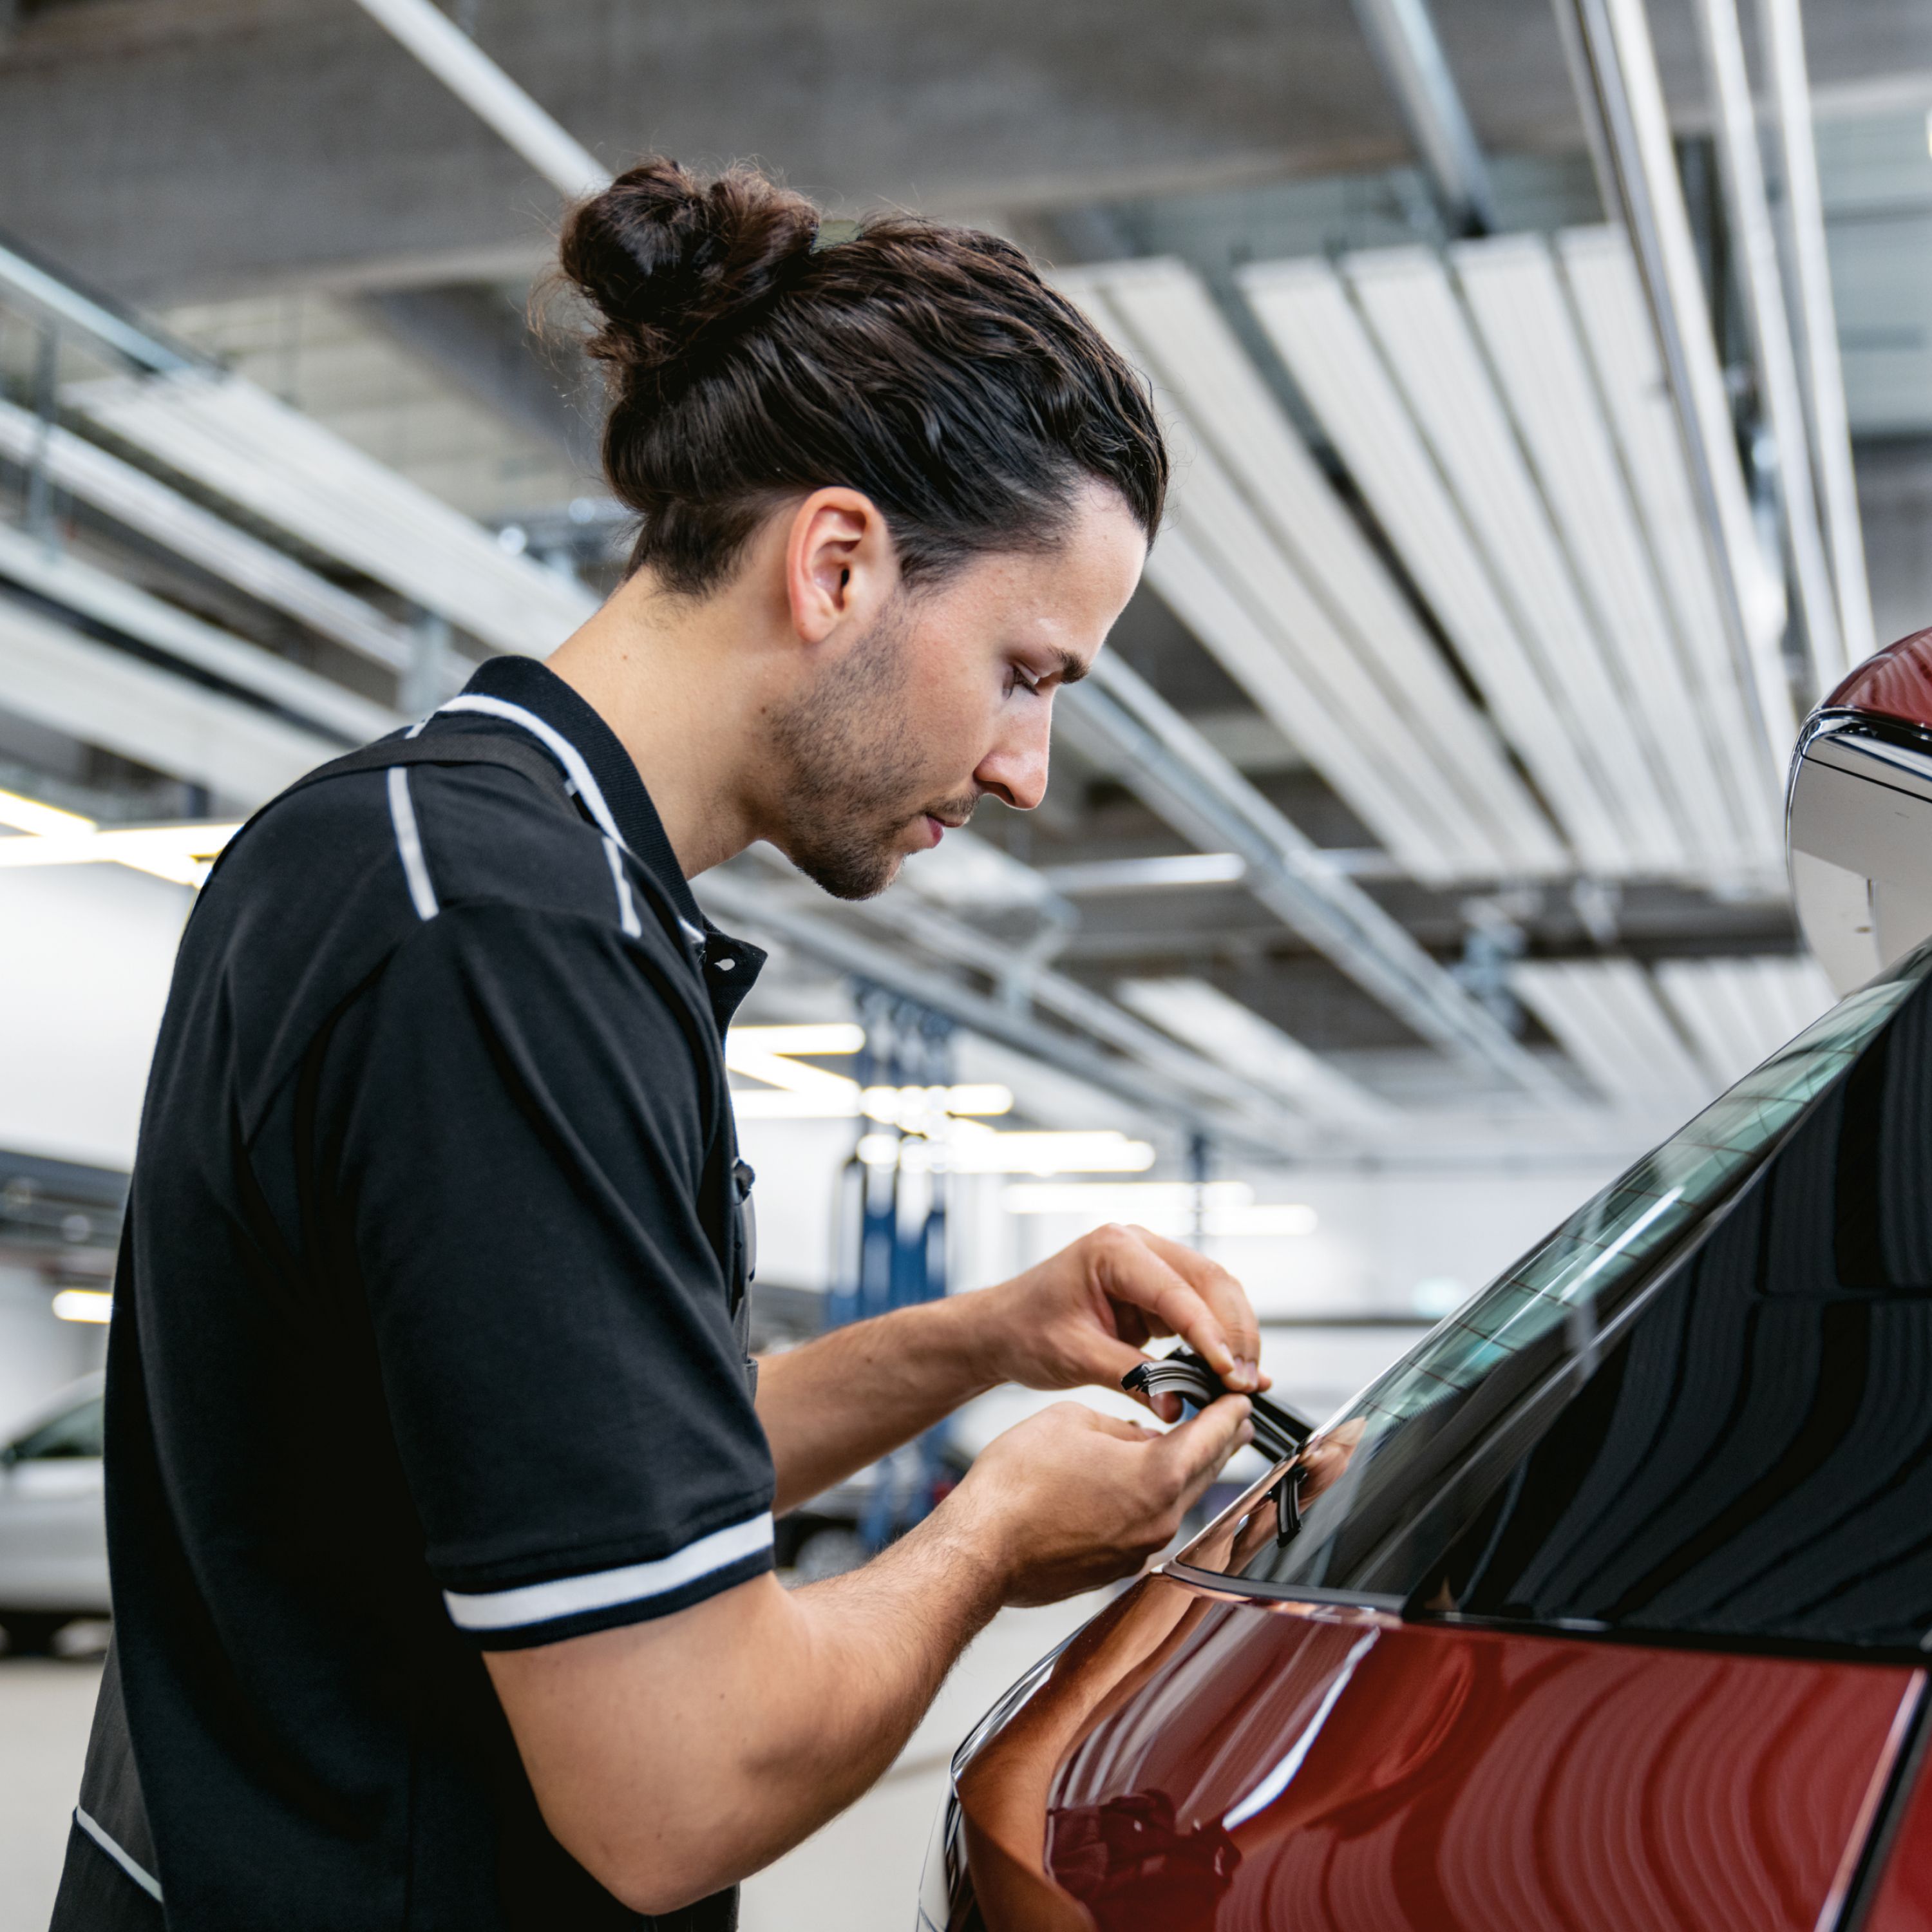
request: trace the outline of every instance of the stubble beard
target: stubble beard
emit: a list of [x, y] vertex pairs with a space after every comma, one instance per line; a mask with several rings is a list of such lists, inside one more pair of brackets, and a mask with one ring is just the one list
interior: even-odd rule
[[925, 796], [909, 699], [908, 615], [902, 597], [895, 598], [869, 632], [807, 692], [773, 716], [771, 728], [772, 752], [785, 771], [788, 823], [784, 848], [791, 861], [828, 893], [844, 900], [875, 896], [892, 881], [905, 855], [902, 842], [906, 830], [923, 812], [956, 822], [970, 814], [976, 794], [936, 802]]

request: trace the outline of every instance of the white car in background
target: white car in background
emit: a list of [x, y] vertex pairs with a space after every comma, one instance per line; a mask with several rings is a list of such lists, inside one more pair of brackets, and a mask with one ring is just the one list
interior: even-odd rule
[[13, 1654], [45, 1652], [63, 1626], [76, 1619], [108, 1616], [110, 1602], [103, 1500], [103, 1377], [97, 1373], [70, 1384], [45, 1402], [13, 1430], [0, 1450], [0, 1624]]

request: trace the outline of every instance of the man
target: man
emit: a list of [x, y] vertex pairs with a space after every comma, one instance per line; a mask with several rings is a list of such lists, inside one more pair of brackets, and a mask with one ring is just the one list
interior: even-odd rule
[[771, 1574], [771, 1520], [1005, 1379], [1043, 1388], [1115, 1384], [1150, 1335], [1182, 1334], [1239, 1390], [1261, 1387], [1252, 1312], [1221, 1270], [1144, 1232], [1108, 1228], [1010, 1283], [865, 1324], [755, 1366], [743, 1359], [744, 1240], [720, 1038], [760, 957], [705, 924], [686, 881], [763, 837], [835, 893], [870, 894], [989, 794], [1028, 809], [1044, 794], [1052, 694], [1086, 672], [1138, 580], [1166, 476], [1157, 428], [1133, 375], [1005, 244], [901, 218], [824, 248], [808, 204], [743, 171], [706, 184], [656, 161], [573, 213], [563, 268], [602, 318], [591, 344], [610, 373], [606, 472], [640, 519], [630, 577], [548, 663], [499, 659], [424, 724], [316, 774], [262, 812], [223, 860], [189, 924], [150, 1083], [110, 1340], [108, 1513], [118, 1619], [56, 1924], [249, 1928], [728, 1926], [735, 1884], [849, 1803], [892, 1761], [960, 1649], [1001, 1604], [1047, 1601], [1132, 1572], [1250, 1433], [1240, 1394], [1162, 1435], [1060, 1404], [997, 1440], [934, 1514], [859, 1573], [788, 1594]]

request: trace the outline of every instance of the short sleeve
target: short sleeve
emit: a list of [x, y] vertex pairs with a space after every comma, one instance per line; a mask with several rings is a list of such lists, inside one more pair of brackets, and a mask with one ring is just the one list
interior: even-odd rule
[[546, 1642], [682, 1609], [771, 1568], [772, 1470], [731, 1328], [726, 1281], [703, 1216], [710, 1096], [695, 1012], [646, 945], [592, 920], [500, 904], [455, 904], [425, 922], [396, 950], [326, 1051], [321, 1119], [336, 1124], [319, 1161], [364, 1294], [398, 1450], [425, 1535], [426, 1558], [454, 1624], [487, 1648]]

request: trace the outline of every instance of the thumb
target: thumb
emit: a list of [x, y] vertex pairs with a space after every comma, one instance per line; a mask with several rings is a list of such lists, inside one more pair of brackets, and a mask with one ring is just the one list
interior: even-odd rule
[[1252, 1438], [1251, 1406], [1246, 1396], [1232, 1394], [1219, 1398], [1189, 1420], [1171, 1430], [1160, 1440], [1158, 1450], [1173, 1462], [1174, 1477], [1186, 1499], [1190, 1502], [1214, 1478], [1232, 1455]]

